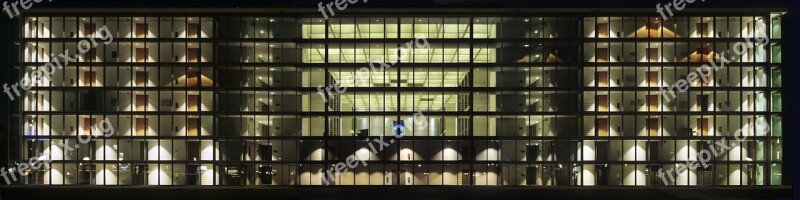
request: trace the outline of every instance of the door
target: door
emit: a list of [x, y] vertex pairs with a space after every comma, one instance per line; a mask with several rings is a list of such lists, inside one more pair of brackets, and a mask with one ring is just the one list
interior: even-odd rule
[[530, 162], [536, 161], [539, 155], [539, 145], [530, 145], [526, 147], [526, 159], [529, 163]]
[[259, 154], [261, 158], [261, 160], [267, 161], [271, 161], [273, 156], [272, 157], [273, 150], [273, 146], [271, 145], [265, 145], [261, 144], [263, 145], [259, 145]]
[[89, 49], [89, 51], [80, 55], [82, 55], [83, 62], [94, 62], [95, 60], [96, 54], [94, 50], [95, 49]]
[[189, 38], [198, 38], [198, 37], [197, 33], [199, 32], [199, 28], [198, 24], [194, 23], [189, 23], [187, 26], [188, 39]]
[[199, 174], [198, 173], [200, 166], [198, 165], [186, 165], [186, 179], [187, 185], [200, 185], [198, 184], [198, 180]]
[[609, 136], [609, 127], [608, 118], [598, 118], [596, 119], [597, 131], [597, 136]]
[[526, 181], [527, 185], [536, 185], [537, 167], [533, 166], [535, 167], [526, 167], [526, 175], [525, 173]]
[[96, 29], [94, 23], [84, 23], [84, 27], [83, 34], [84, 32], [84, 37], [94, 37], [94, 33]]
[[606, 71], [600, 71], [596, 73], [598, 74], [597, 75], [596, 77], [598, 84], [596, 84], [600, 87], [608, 87], [608, 72]]
[[147, 33], [148, 25], [145, 23], [136, 23], [136, 37], [139, 38], [145, 38]]
[[200, 160], [200, 142], [198, 141], [188, 141], [187, 146], [187, 155], [189, 160], [191, 161], [195, 161]]
[[191, 48], [187, 49], [187, 61], [190, 62], [198, 62], [199, 53], [199, 49], [197, 48]]
[[697, 23], [696, 26], [698, 32], [698, 36], [701, 37], [708, 37], [709, 27], [708, 28], [708, 23]]
[[751, 104], [752, 106], [751, 101], [752, 103], [751, 98], [751, 97], [748, 93], [748, 95], [746, 95], [745, 102], [744, 111], [751, 111], [753, 110]]
[[146, 62], [148, 57], [148, 52], [146, 48], [136, 48], [136, 52], [135, 59], [136, 62]]
[[197, 71], [189, 71], [187, 75], [187, 86], [190, 87], [196, 87], [198, 84], [199, 72]]
[[45, 107], [45, 101], [46, 99], [44, 94], [40, 94], [38, 100], [38, 109], [35, 110], [40, 111], [49, 111], [49, 108]]
[[271, 185], [273, 181], [273, 170], [271, 165], [259, 165], [259, 176], [262, 185]]
[[649, 87], [655, 87], [659, 86], [659, 76], [657, 71], [648, 71], [647, 73], [646, 71], [646, 76], [647, 82]]
[[146, 111], [147, 103], [147, 95], [136, 95], [136, 110], [134, 111]]
[[659, 58], [658, 48], [647, 48], [646, 52], [647, 54], [647, 58], [648, 62], [658, 62]]
[[461, 184], [459, 185], [471, 185], [471, 180], [472, 176], [469, 170], [462, 170], [462, 173], [460, 174], [461, 178]]
[[39, 53], [39, 60], [37, 61], [41, 62], [45, 62], [48, 61], [44, 58], [48, 58], [47, 57], [46, 53], [45, 48], [40, 48]]
[[660, 153], [659, 142], [657, 141], [652, 141], [648, 142], [648, 144], [649, 148], [648, 149], [648, 160], [651, 161], [660, 161], [659, 157]]
[[660, 37], [660, 34], [661, 22], [657, 20], [650, 20], [652, 21], [648, 22], [647, 29], [648, 30], [646, 34], [642, 34], [639, 36], [637, 37]]
[[187, 136], [198, 136], [198, 132], [199, 120], [198, 118], [187, 118]]
[[596, 62], [608, 62], [609, 56], [609, 52], [608, 48], [597, 48], [596, 51]]
[[708, 118], [698, 118], [697, 121], [698, 130], [698, 134], [701, 136], [708, 136], [712, 135], [709, 133], [709, 123]]
[[84, 71], [82, 79], [83, 85], [84, 86], [92, 86], [94, 81], [96, 78], [96, 72], [94, 71]]
[[608, 161], [608, 141], [596, 141], [596, 147], [595, 145], [596, 151], [596, 161], [599, 162], [603, 162]]
[[696, 49], [697, 53], [697, 57], [698, 56], [695, 60], [695, 62], [709, 62], [708, 57], [709, 53], [710, 53], [708, 48], [698, 48]]
[[596, 181], [597, 181], [596, 185], [608, 185], [609, 177], [609, 172], [608, 174], [609, 169], [607, 164], [599, 164], [597, 165], [596, 166]]
[[598, 23], [598, 28], [597, 26], [598, 33], [598, 37], [601, 38], [608, 38], [609, 36], [609, 24], [607, 23]]
[[461, 149], [461, 159], [459, 160], [469, 161], [467, 160], [472, 160], [472, 156], [476, 154], [473, 153], [475, 152], [475, 148], [473, 148], [469, 146], [462, 146]]
[[659, 118], [648, 118], [647, 121], [647, 128], [648, 136], [658, 136], [659, 134]]
[[194, 112], [198, 111], [198, 95], [188, 95], [187, 100], [187, 111]]
[[146, 136], [147, 119], [145, 118], [136, 118], [135, 120], [136, 128], [135, 126], [136, 130], [135, 129], [136, 135], [134, 136]]
[[647, 99], [648, 111], [658, 111], [659, 103], [659, 96], [657, 95], [647, 95]]
[[95, 123], [95, 119], [93, 118], [84, 118], [83, 121], [84, 121], [83, 128], [83, 134], [81, 135], [91, 135], [92, 131], [91, 128]]
[[44, 23], [38, 23], [38, 29], [37, 27], [38, 37], [41, 38], [47, 38], [51, 37], [49, 35], [45, 35], [44, 31], [45, 25]]
[[596, 100], [597, 106], [597, 111], [600, 112], [607, 112], [609, 103], [608, 100], [608, 95], [597, 95], [597, 102]]
[[34, 135], [44, 135], [48, 134], [48, 131], [44, 129], [45, 125], [45, 121], [47, 121], [43, 118], [38, 118], [38, 121], [36, 127], [37, 127], [34, 133]]
[[709, 96], [707, 95], [697, 95], [697, 99], [698, 109], [701, 111], [708, 111], [709, 105]]
[[135, 76], [136, 83], [135, 83], [137, 87], [146, 87], [147, 83], [147, 79], [148, 73], [147, 71], [136, 71]]

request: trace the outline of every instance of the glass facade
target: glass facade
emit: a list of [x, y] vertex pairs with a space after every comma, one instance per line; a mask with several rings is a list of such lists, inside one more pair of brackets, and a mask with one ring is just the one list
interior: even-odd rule
[[[106, 25], [115, 39], [77, 56], [78, 61], [55, 71], [51, 78], [39, 80], [12, 105], [11, 163], [21, 163], [49, 151], [51, 166], [26, 172], [21, 184], [34, 185], [323, 185], [321, 170], [354, 155], [368, 163], [335, 176], [333, 185], [499, 185], [516, 186], [617, 185], [650, 186], [665, 185], [657, 172], [672, 170], [721, 143], [730, 146], [707, 162], [709, 166], [675, 171], [673, 185], [782, 185], [782, 154], [781, 13], [729, 13], [701, 15], [685, 14], [665, 20], [656, 15], [579, 13], [557, 15], [532, 13], [477, 16], [469, 14], [447, 16], [426, 14], [397, 16], [343, 15], [324, 20], [313, 13], [305, 15], [265, 15], [188, 13], [179, 15], [102, 13], [87, 15], [42, 14], [20, 18], [15, 42], [18, 48], [12, 73], [20, 77], [33, 72], [66, 50], [74, 53], [80, 39], [99, 37], [97, 29]], [[689, 90], [667, 97], [665, 90], [707, 62], [718, 62], [720, 53], [739, 57], [702, 80], [691, 80]], [[398, 123], [404, 128], [403, 138], [374, 154], [364, 138], [391, 137]], [[100, 134], [92, 124], [108, 118], [116, 134], [79, 144], [79, 136]], [[755, 38], [760, 31], [770, 36], [769, 44], [756, 45], [741, 54], [734, 54], [735, 43]], [[397, 62], [383, 71], [358, 71], [376, 59]], [[318, 88], [336, 84], [347, 87], [345, 92], [322, 98]], [[424, 114], [427, 126], [422, 127], [412, 122], [415, 112]], [[405, 45], [425, 37], [429, 48]], [[65, 146], [79, 146], [73, 151], [58, 144], [69, 139]], [[748, 137], [736, 142], [737, 131]]]

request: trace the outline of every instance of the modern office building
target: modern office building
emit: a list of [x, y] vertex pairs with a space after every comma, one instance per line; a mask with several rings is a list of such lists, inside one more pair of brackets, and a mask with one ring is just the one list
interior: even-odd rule
[[[326, 20], [316, 8], [290, 9], [247, 8], [237, 9], [56, 9], [30, 10], [12, 22], [11, 80], [17, 80], [51, 62], [65, 60], [55, 55], [68, 51], [75, 56], [81, 40], [94, 37], [99, 44], [47, 78], [36, 80], [36, 85], [12, 103], [7, 142], [9, 169], [47, 152], [52, 162], [44, 168], [22, 171], [26, 176], [14, 184], [33, 185], [298, 185], [323, 185], [323, 172], [353, 155], [367, 163], [333, 176], [332, 185], [649, 186], [665, 185], [658, 171], [669, 172], [669, 185], [708, 186], [760, 186], [789, 185], [785, 152], [782, 97], [782, 52], [791, 47], [780, 42], [793, 34], [783, 31], [785, 9], [701, 9], [679, 12], [665, 20], [652, 9], [471, 9], [347, 8]], [[81, 143], [78, 137], [103, 134], [95, 124], [108, 118], [116, 133]], [[704, 167], [680, 169], [688, 160], [697, 160], [698, 155], [710, 158]], [[372, 70], [369, 64], [377, 59], [394, 64], [384, 70]], [[733, 61], [713, 69], [701, 67], [712, 62], [719, 65], [723, 54]], [[110, 44], [101, 43], [104, 25], [114, 37]], [[734, 50], [737, 42], [754, 41], [745, 51]], [[329, 86], [345, 86], [344, 92], [318, 92]], [[396, 140], [386, 145], [364, 141], [380, 138]], [[758, 35], [770, 38], [764, 45], [754, 40]], [[696, 79], [698, 73], [711, 75]]]

